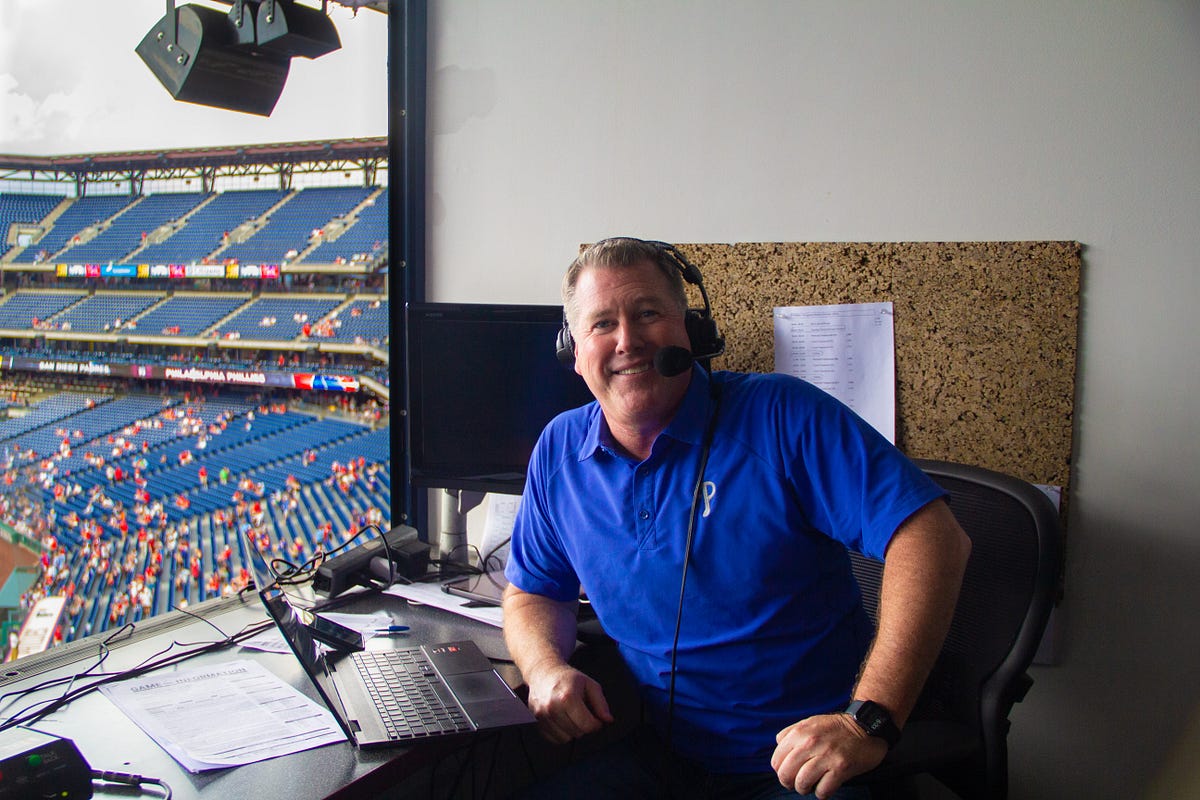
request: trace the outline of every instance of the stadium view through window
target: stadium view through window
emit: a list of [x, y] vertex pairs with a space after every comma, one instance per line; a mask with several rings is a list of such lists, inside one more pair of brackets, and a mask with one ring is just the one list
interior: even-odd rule
[[389, 527], [391, 473], [389, 456], [388, 141], [380, 138], [53, 158], [29, 156], [0, 182], [0, 437], [0, 621], [6, 657], [14, 658], [243, 589], [251, 579], [248, 547], [297, 564], [370, 526]]

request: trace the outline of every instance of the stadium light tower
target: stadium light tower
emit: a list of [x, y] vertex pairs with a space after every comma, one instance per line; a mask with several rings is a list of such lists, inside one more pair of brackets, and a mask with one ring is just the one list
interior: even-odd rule
[[288, 0], [233, 0], [229, 13], [192, 3], [176, 8], [174, 0], [166, 0], [166, 14], [144, 37], [135, 50], [175, 100], [265, 116], [270, 116], [287, 80], [291, 57], [315, 58], [342, 47], [335, 26], [327, 14], [325, 0], [319, 9]]

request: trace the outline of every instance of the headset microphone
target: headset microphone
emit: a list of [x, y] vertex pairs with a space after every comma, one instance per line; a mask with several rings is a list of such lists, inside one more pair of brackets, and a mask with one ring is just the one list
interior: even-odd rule
[[678, 346], [667, 346], [660, 349], [655, 353], [653, 361], [655, 370], [664, 377], [671, 378], [682, 374], [690, 369], [693, 359], [692, 352], [685, 348]]

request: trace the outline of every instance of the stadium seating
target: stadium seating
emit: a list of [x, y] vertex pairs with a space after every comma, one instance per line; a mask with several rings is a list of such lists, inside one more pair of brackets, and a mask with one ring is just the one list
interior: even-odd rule
[[61, 195], [0, 194], [0, 256], [6, 254], [11, 248], [7, 243], [7, 234], [12, 224], [19, 223], [39, 223], [64, 199]]
[[269, 209], [288, 195], [284, 190], [223, 191], [194, 212], [180, 229], [161, 243], [151, 244], [137, 254], [137, 263], [160, 264], [187, 264], [201, 261], [223, 247], [225, 235], [235, 230], [244, 223], [257, 219]]
[[0, 329], [27, 330], [36, 327], [65, 308], [87, 296], [87, 292], [70, 290], [55, 290], [41, 291], [19, 290], [6, 296], [0, 304]]
[[64, 392], [52, 396], [39, 403], [23, 416], [0, 421], [0, 447], [11, 448], [15, 443], [15, 438], [41, 427], [57, 423], [86, 408], [108, 402], [111, 398], [101, 394], [85, 394]]
[[176, 293], [135, 320], [138, 329], [141, 333], [153, 335], [173, 335], [195, 337], [216, 324], [250, 299], [250, 295], [242, 293], [208, 294], [189, 293]]
[[335, 263], [339, 259], [350, 262], [374, 257], [387, 246], [388, 238], [388, 191], [385, 187], [376, 198], [358, 212], [354, 222], [335, 239], [323, 241], [303, 257], [304, 263], [315, 264]]
[[98, 292], [88, 296], [53, 318], [51, 322], [59, 329], [88, 332], [109, 332], [133, 327], [131, 320], [151, 306], [163, 300], [164, 294], [157, 292], [131, 293]]
[[296, 193], [274, 211], [265, 225], [244, 242], [232, 244], [220, 253], [221, 259], [231, 259], [250, 264], [280, 264], [288, 260], [290, 252], [298, 253], [307, 248], [314, 231], [322, 228], [333, 219], [348, 213], [371, 194], [371, 189], [359, 187], [306, 188]]
[[33, 263], [41, 253], [46, 256], [45, 260], [69, 259], [64, 253], [60, 254], [64, 247], [69, 247], [77, 236], [81, 238], [87, 229], [100, 226], [136, 199], [127, 195], [103, 195], [78, 198], [60, 215], [51, 228], [39, 241], [28, 246], [14, 259], [14, 263]]
[[286, 296], [264, 296], [250, 302], [235, 315], [220, 324], [219, 337], [274, 341], [295, 339], [302, 335], [306, 324], [311, 327], [340, 304], [344, 299], [339, 296], [298, 294]]
[[[267, 548], [296, 562], [335, 546], [377, 517], [386, 530], [390, 520], [390, 430], [374, 430], [347, 417], [321, 418], [300, 410], [268, 412], [242, 390], [168, 382], [141, 394], [149, 383], [28, 371], [7, 373], [5, 395], [17, 398], [11, 419], [0, 402], [0, 457], [4, 459], [7, 484], [0, 492], [3, 520], [29, 536], [26, 526], [54, 537], [46, 552], [54, 567], [45, 572], [39, 591], [66, 594], [73, 599], [65, 641], [122, 625], [235, 589], [246, 562], [250, 521], [271, 540]], [[245, 338], [252, 346], [169, 348], [128, 337], [131, 347], [102, 344], [104, 362], [212, 365], [260, 369], [295, 364], [298, 371], [319, 371], [328, 360], [358, 363], [348, 347], [317, 348], [311, 343], [387, 345], [389, 306], [374, 267], [368, 270], [285, 270], [278, 282], [247, 279], [242, 283], [207, 274], [203, 283], [191, 276], [169, 284], [137, 277], [63, 277], [51, 267], [20, 268], [40, 258], [53, 264], [184, 264], [238, 259], [241, 263], [372, 263], [387, 255], [388, 191], [370, 187], [91, 196], [64, 202], [61, 196], [0, 194], [0, 231], [17, 221], [49, 228], [41, 240], [18, 254], [0, 297], [0, 329], [7, 331], [4, 356], [68, 360], [97, 359], [88, 338], [39, 332], [114, 333], [120, 319], [122, 335]], [[387, 366], [351, 368], [387, 386]], [[336, 241], [315, 241], [313, 231], [329, 228]], [[144, 583], [150, 599], [144, 608], [136, 591]], [[337, 405], [313, 392], [305, 401]], [[33, 403], [38, 394], [54, 386], [55, 394]], [[254, 340], [285, 343], [255, 348]], [[202, 466], [207, 470], [207, 486], [198, 478]]]
[[174, 221], [185, 215], [204, 199], [205, 195], [198, 193], [149, 195], [131, 206], [113, 220], [111, 225], [90, 241], [73, 247], [63, 257], [71, 263], [126, 263], [132, 253], [144, 244], [146, 237], [161, 226]]
[[[28, 463], [47, 479], [45, 486], [28, 485], [21, 490], [42, 493], [47, 520], [90, 519], [100, 524], [100, 540], [85, 540], [71, 524], [56, 526], [55, 563], [64, 567], [50, 570], [46, 590], [76, 597], [64, 635], [66, 642], [226, 592], [248, 564], [245, 533], [252, 513], [270, 540], [270, 553], [299, 563], [321, 548], [336, 547], [378, 515], [384, 528], [390, 525], [389, 431], [368, 429], [343, 420], [318, 418], [298, 412], [266, 413], [239, 396], [211, 397], [204, 402], [133, 393], [112, 399], [65, 392], [34, 405], [27, 416], [0, 424], [0, 443], [9, 451], [34, 451], [38, 456]], [[152, 502], [162, 502], [170, 538], [155, 523], [147, 536], [133, 512], [141, 506], [132, 493], [135, 481], [110, 479], [106, 471], [116, 464], [139, 477]], [[58, 448], [65, 432], [74, 452], [47, 472], [44, 457]], [[215, 430], [220, 420], [224, 429], [209, 436], [206, 448], [197, 448], [195, 430]], [[56, 497], [50, 485], [78, 485], [78, 494]], [[187, 540], [189, 553], [199, 553], [194, 568], [182, 549], [165, 543]], [[209, 486], [202, 486], [196, 474], [201, 463], [209, 466]], [[247, 516], [238, 516], [234, 491], [241, 492]], [[230, 471], [223, 485], [216, 475], [218, 463]], [[188, 449], [196, 455], [184, 465], [179, 457]], [[118, 518], [129, 523], [124, 536], [117, 528]], [[165, 501], [182, 496], [191, 500], [181, 505]], [[294, 487], [299, 502], [293, 507], [289, 499]]]
[[[132, 421], [148, 417], [163, 408], [162, 398], [143, 395], [129, 395], [89, 408], [85, 407], [55, 420], [61, 425], [44, 425], [14, 439], [12, 443], [22, 451], [31, 450], [40, 457], [46, 457], [59, 452], [64, 438], [73, 446], [94, 440], [130, 425]], [[67, 429], [67, 437], [55, 431], [58, 427]]]
[[342, 342], [360, 343], [378, 346], [386, 344], [389, 338], [390, 308], [386, 298], [357, 298], [350, 303], [337, 311], [337, 316], [327, 325], [323, 325], [313, 332], [310, 338]]

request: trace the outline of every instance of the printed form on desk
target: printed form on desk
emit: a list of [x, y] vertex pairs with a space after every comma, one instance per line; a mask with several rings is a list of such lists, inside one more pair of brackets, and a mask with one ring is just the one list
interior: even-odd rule
[[242, 765], [348, 740], [329, 710], [313, 701], [255, 661], [237, 660], [177, 672], [157, 673], [104, 686], [100, 691], [182, 766], [192, 773]]

